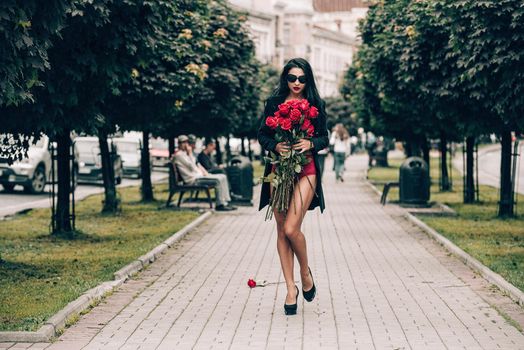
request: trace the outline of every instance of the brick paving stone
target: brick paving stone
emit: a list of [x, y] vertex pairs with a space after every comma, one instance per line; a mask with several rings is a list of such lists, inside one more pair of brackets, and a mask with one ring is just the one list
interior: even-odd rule
[[16, 343], [10, 347], [8, 348], [11, 350], [27, 349], [33, 345], [33, 343], [17, 342], [19, 343]]
[[38, 349], [47, 349], [49, 347], [50, 343], [45, 342], [41, 342], [39, 343], [32, 343], [32, 346], [27, 349], [29, 349], [33, 350]]
[[[64, 349], [363, 349], [524, 349], [524, 335], [502, 317], [492, 304], [522, 325], [524, 321], [523, 309], [508, 299], [402, 217], [402, 210], [394, 206], [381, 207], [376, 196], [362, 178], [367, 159], [353, 156], [348, 162], [349, 173], [345, 183], [336, 183], [328, 165], [324, 177], [327, 210], [321, 215], [318, 211], [308, 212], [302, 227], [307, 240], [310, 265], [318, 292], [314, 302], [305, 302], [300, 292], [297, 316], [284, 316], [283, 308], [286, 292], [277, 252], [274, 222], [264, 222], [263, 214], [252, 208], [242, 208], [232, 213], [218, 213], [190, 234], [144, 271], [126, 283], [69, 329], [54, 344], [34, 343], [31, 348]], [[251, 289], [246, 284], [249, 278], [268, 280], [268, 286]], [[298, 263], [295, 263], [296, 284], [301, 290]], [[0, 344], [1, 349], [25, 344]]]

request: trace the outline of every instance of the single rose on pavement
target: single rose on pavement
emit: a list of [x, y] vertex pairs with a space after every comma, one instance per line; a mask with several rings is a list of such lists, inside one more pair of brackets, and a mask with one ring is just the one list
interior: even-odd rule
[[264, 287], [269, 284], [268, 283], [266, 280], [257, 280], [249, 279], [247, 285], [251, 288], [260, 287]]

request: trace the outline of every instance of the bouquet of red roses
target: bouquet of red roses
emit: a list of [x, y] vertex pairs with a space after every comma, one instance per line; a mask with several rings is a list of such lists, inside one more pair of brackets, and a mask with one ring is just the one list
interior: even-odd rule
[[[310, 104], [305, 98], [301, 100], [293, 100], [280, 104], [277, 111], [273, 115], [266, 118], [266, 125], [275, 131], [275, 140], [278, 142], [287, 142], [290, 146], [305, 138], [311, 138], [314, 133], [314, 127], [310, 120], [317, 117], [319, 113], [318, 109]], [[267, 219], [272, 217], [272, 209], [275, 208], [282, 213], [288, 210], [294, 187], [298, 177], [304, 166], [311, 160], [307, 158], [305, 154], [299, 151], [291, 149], [291, 151], [280, 155], [272, 154], [271, 158], [266, 157], [266, 160], [273, 164], [275, 169], [271, 174], [263, 179], [266, 182], [270, 182], [273, 186], [273, 191], [266, 216]]]

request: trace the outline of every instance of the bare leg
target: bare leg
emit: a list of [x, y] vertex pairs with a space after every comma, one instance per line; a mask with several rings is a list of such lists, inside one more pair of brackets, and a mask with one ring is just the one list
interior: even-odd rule
[[302, 290], [309, 291], [313, 286], [313, 281], [309, 273], [306, 240], [304, 235], [301, 231], [301, 225], [306, 212], [313, 198], [316, 185], [316, 175], [302, 177], [295, 186], [289, 209], [286, 216], [283, 229], [285, 237], [291, 242], [291, 246], [297, 257], [300, 267], [300, 271], [302, 283]]
[[286, 304], [294, 304], [296, 299], [296, 292], [294, 278], [294, 255], [291, 244], [284, 232], [285, 213], [282, 213], [275, 209], [273, 214], [277, 224], [277, 250], [279, 254], [282, 269], [287, 289]]

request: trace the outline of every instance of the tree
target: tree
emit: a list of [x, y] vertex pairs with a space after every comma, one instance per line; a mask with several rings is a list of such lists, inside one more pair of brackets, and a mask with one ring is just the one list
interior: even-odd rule
[[204, 84], [198, 94], [184, 105], [183, 114], [192, 117], [181, 120], [177, 129], [183, 132], [189, 132], [205, 136], [217, 136], [231, 133], [241, 136], [254, 136], [254, 126], [258, 123], [260, 110], [258, 103], [259, 99], [259, 64], [254, 58], [254, 45], [244, 24], [246, 17], [232, 9], [224, 0], [210, 2], [210, 20], [208, 30], [208, 36], [214, 48]]
[[[61, 27], [65, 16], [68, 1], [62, 0], [52, 0], [44, 2], [33, 0], [24, 1], [6, 0], [0, 3], [0, 30], [2, 37], [0, 44], [0, 108], [8, 106], [12, 107], [34, 102], [34, 89], [43, 85], [40, 74], [50, 68], [48, 50], [51, 46], [51, 37], [57, 33]], [[31, 136], [38, 136], [38, 130], [32, 130], [12, 119], [3, 117], [0, 127], [0, 156], [12, 161], [19, 160], [27, 156], [27, 150]], [[19, 132], [25, 131], [25, 135]]]
[[520, 0], [456, 1], [439, 1], [445, 14], [453, 21], [452, 33], [450, 44], [456, 54], [458, 66], [463, 70], [459, 78], [463, 83], [466, 92], [470, 98], [488, 112], [491, 124], [502, 139], [501, 162], [499, 216], [514, 216], [511, 176], [511, 132], [524, 130], [524, 93], [524, 9]]
[[408, 155], [417, 154], [419, 149], [423, 150], [424, 157], [429, 163], [429, 151], [427, 139], [430, 129], [429, 120], [426, 116], [426, 107], [417, 97], [416, 86], [403, 79], [401, 68], [403, 50], [411, 32], [405, 29], [410, 25], [411, 20], [404, 10], [409, 6], [410, 0], [380, 2], [370, 7], [366, 18], [359, 27], [363, 42], [352, 68], [346, 75], [346, 82], [347, 88], [342, 89], [343, 96], [348, 97], [354, 104], [359, 106], [355, 107], [358, 118], [375, 133], [406, 141]]
[[0, 31], [2, 35], [2, 41], [0, 41], [0, 74], [2, 78], [0, 82], [0, 106], [19, 105], [34, 101], [33, 88], [42, 85], [39, 74], [50, 68], [47, 52], [51, 45], [51, 38], [60, 28], [64, 19], [66, 6], [69, 2], [62, 0], [52, 0], [44, 2], [32, 0], [27, 1], [5, 0], [0, 5]]
[[404, 12], [408, 21], [407, 26], [401, 29], [405, 32], [399, 69], [399, 78], [407, 84], [411, 85], [419, 103], [425, 111], [424, 117], [428, 119], [430, 128], [426, 133], [431, 136], [440, 138], [441, 168], [441, 189], [447, 191], [452, 188], [447, 169], [447, 146], [448, 140], [459, 140], [458, 125], [459, 121], [455, 110], [449, 108], [454, 91], [449, 89], [449, 84], [444, 84], [453, 73], [454, 62], [448, 59], [449, 51], [447, 44], [449, 37], [449, 27], [444, 19], [436, 15], [433, 2], [415, 2], [411, 1]]
[[48, 51], [50, 69], [40, 74], [42, 85], [33, 88], [34, 103], [21, 105], [17, 107], [9, 106], [5, 108], [8, 116], [22, 124], [17, 127], [22, 133], [38, 131], [42, 131], [57, 142], [58, 193], [56, 227], [56, 232], [72, 233], [69, 208], [70, 204], [70, 155], [72, 131], [80, 132], [90, 130], [94, 125], [94, 117], [99, 111], [99, 101], [105, 96], [106, 90], [99, 88], [105, 85], [105, 81], [100, 81], [106, 72], [100, 69], [100, 63], [94, 53], [101, 41], [92, 34], [92, 28], [103, 27], [109, 23], [108, 5], [111, 0], [87, 1], [79, 0], [71, 3], [66, 11], [62, 30], [49, 37], [53, 45]]
[[329, 131], [338, 123], [342, 123], [348, 130], [351, 135], [357, 135], [359, 126], [356, 118], [356, 114], [353, 106], [350, 102], [346, 101], [341, 97], [330, 97], [326, 99], [326, 111], [328, 116], [327, 125]]
[[353, 66], [347, 73], [343, 95], [355, 103], [356, 113], [365, 124], [371, 128], [405, 140], [438, 136], [441, 140], [441, 153], [446, 154], [446, 140], [467, 137], [467, 161], [465, 202], [472, 202], [474, 192], [473, 175], [473, 148], [476, 136], [496, 131], [502, 139], [501, 191], [499, 216], [513, 215], [513, 200], [511, 190], [511, 132], [520, 132], [524, 127], [523, 109], [524, 45], [524, 8], [519, 0], [489, 0], [480, 2], [443, 0], [417, 1], [403, 0], [399, 1], [381, 1], [370, 7], [367, 18], [360, 27], [363, 43]]
[[131, 79], [124, 84], [108, 104], [108, 109], [114, 112], [116, 123], [126, 130], [141, 130], [143, 134], [142, 155], [142, 200], [146, 201], [153, 200], [148, 147], [150, 133], [163, 134], [170, 134], [169, 130], [173, 125], [175, 120], [181, 116], [180, 110], [185, 101], [201, 88], [201, 83], [206, 76], [208, 56], [207, 52], [212, 45], [205, 35], [207, 26], [206, 18], [209, 14], [204, 0], [167, 2], [159, 1], [143, 3], [148, 7], [145, 11], [140, 11], [141, 19], [135, 28], [138, 32], [130, 32], [126, 40], [133, 44], [128, 45], [128, 57], [133, 68], [129, 71]]

